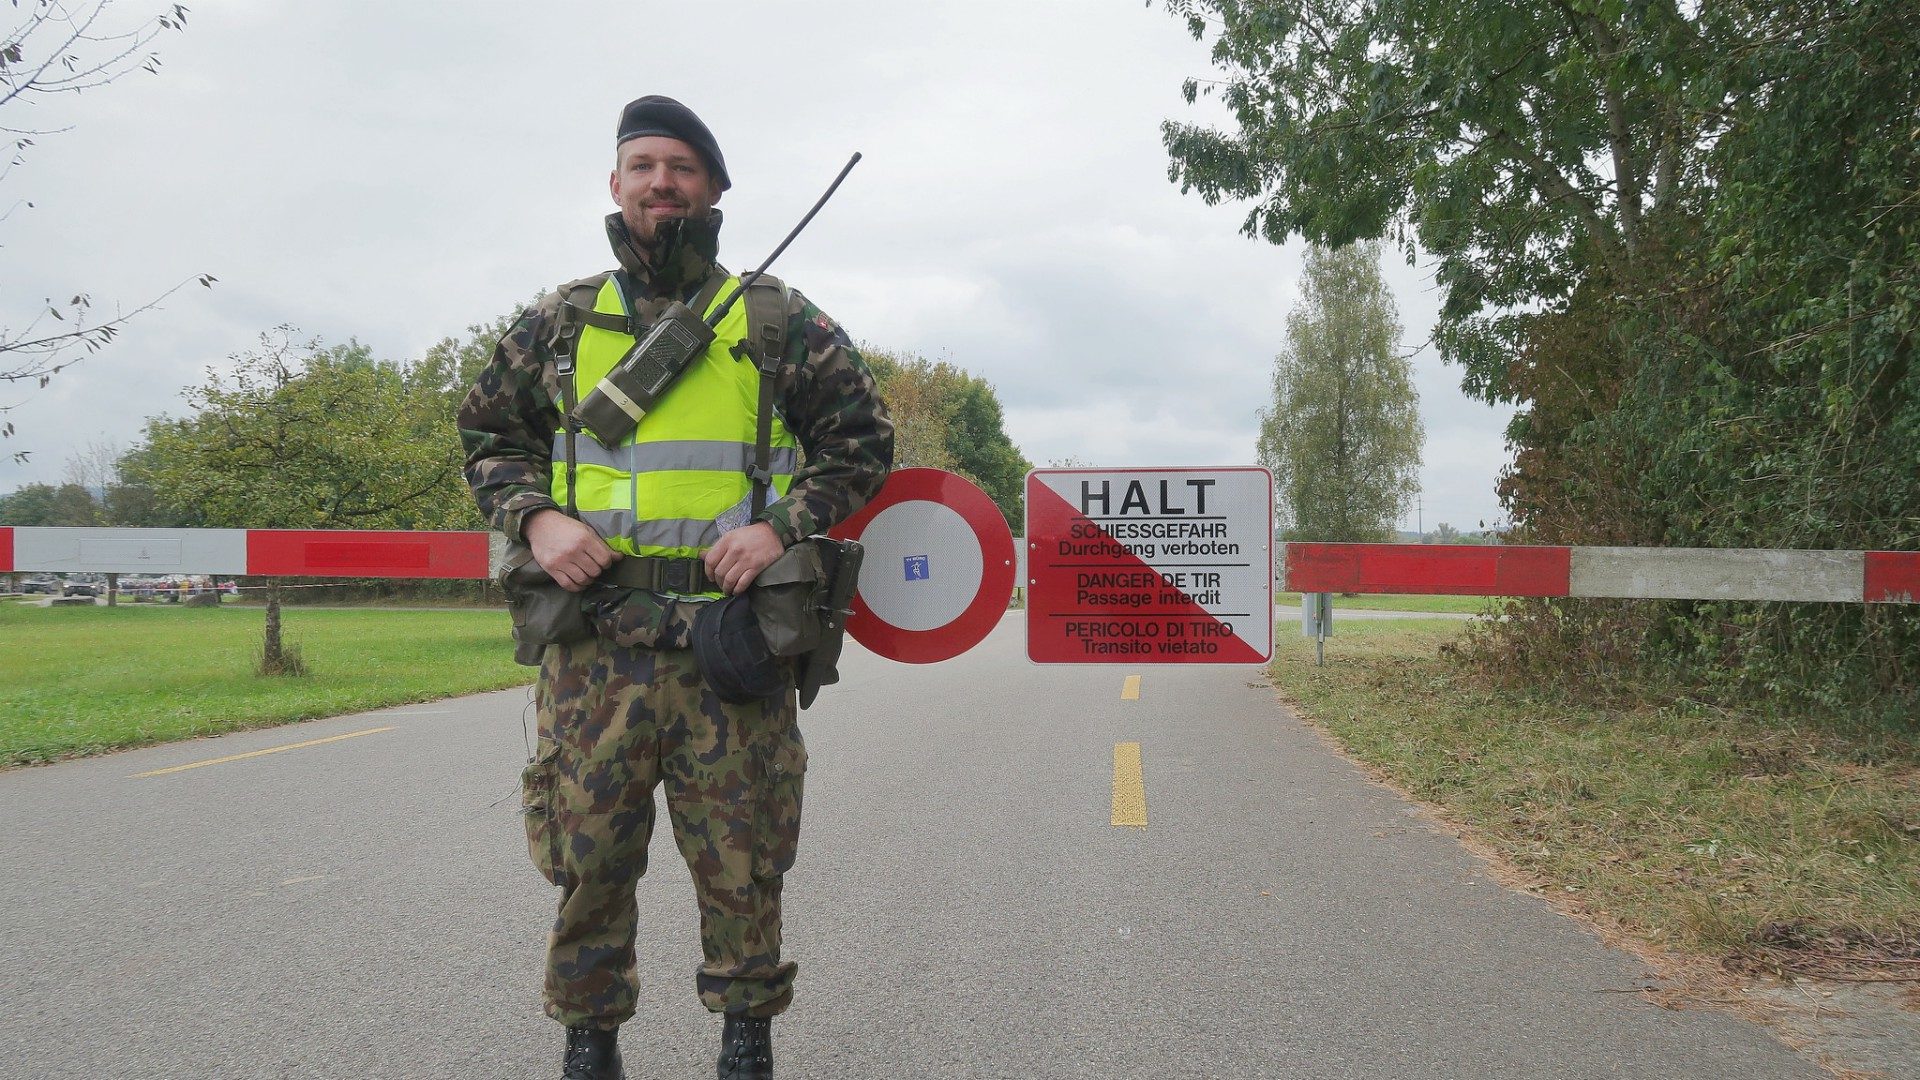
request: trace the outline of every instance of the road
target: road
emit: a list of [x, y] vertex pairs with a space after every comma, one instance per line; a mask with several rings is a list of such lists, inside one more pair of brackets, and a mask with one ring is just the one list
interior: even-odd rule
[[[1751, 1024], [1718, 1011], [1663, 1011], [1636, 990], [1653, 983], [1643, 966], [1537, 900], [1493, 885], [1483, 865], [1392, 793], [1372, 784], [1280, 706], [1255, 669], [1029, 666], [1019, 621], [1012, 616], [980, 647], [954, 662], [911, 668], [850, 648], [843, 681], [803, 718], [811, 753], [801, 859], [787, 886], [788, 951], [802, 966], [795, 1008], [775, 1026], [783, 1078], [1047, 1078], [1810, 1078], [1824, 1075]], [[0, 773], [0, 1077], [554, 1077], [561, 1032], [538, 1012], [538, 974], [554, 893], [527, 867], [515, 792], [528, 695], [517, 690]], [[698, 948], [691, 888], [663, 825], [641, 888], [643, 1005], [622, 1038], [633, 1078], [710, 1078], [718, 1028], [692, 996]], [[1116, 743], [1140, 744], [1147, 827], [1111, 825]]]

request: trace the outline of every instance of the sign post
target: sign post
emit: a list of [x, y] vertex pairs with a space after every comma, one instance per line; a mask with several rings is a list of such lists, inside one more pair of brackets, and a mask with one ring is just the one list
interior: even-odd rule
[[1324, 666], [1324, 651], [1326, 639], [1332, 634], [1332, 593], [1302, 593], [1302, 635], [1315, 639], [1316, 666]]
[[1271, 473], [1255, 466], [1181, 469], [1042, 469], [1027, 477], [1028, 655], [1036, 663], [1265, 663], [1273, 656], [1273, 514]]

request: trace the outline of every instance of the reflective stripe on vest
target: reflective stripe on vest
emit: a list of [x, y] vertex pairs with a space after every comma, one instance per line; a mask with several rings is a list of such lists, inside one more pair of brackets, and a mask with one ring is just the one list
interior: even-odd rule
[[[748, 523], [751, 512], [751, 481], [747, 471], [753, 461], [761, 375], [751, 359], [736, 358], [731, 349], [749, 333], [745, 302], [737, 302], [717, 327], [714, 343], [690, 363], [621, 445], [609, 451], [587, 435], [576, 439], [577, 509], [616, 551], [642, 556], [693, 557], [711, 547], [725, 528]], [[635, 344], [631, 335], [584, 324], [577, 344], [575, 377], [578, 396], [583, 398]], [[773, 417], [770, 459], [775, 499], [788, 491], [798, 459], [798, 443], [777, 413]], [[565, 436], [559, 431], [554, 437], [551, 492], [557, 503], [566, 504]], [[600, 288], [594, 310], [624, 316], [625, 306], [614, 276]], [[707, 316], [739, 283], [731, 277], [717, 294]]]
[[[590, 464], [625, 473], [673, 470], [690, 471], [735, 471], [744, 473], [753, 463], [753, 445], [728, 442], [683, 440], [622, 446], [609, 450], [588, 436], [577, 440], [576, 459], [580, 465]], [[769, 453], [773, 473], [791, 475], [797, 462], [797, 449], [790, 446], [774, 446]], [[564, 437], [564, 433], [556, 442], [556, 453], [564, 455]]]

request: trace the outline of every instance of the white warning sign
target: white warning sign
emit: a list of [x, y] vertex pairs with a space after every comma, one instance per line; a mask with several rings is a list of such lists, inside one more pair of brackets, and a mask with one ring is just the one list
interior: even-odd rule
[[1268, 470], [1253, 467], [1181, 469], [1037, 469], [1027, 477], [1028, 654], [1033, 662], [1047, 663], [1263, 663], [1271, 658], [1273, 626], [1272, 480]]

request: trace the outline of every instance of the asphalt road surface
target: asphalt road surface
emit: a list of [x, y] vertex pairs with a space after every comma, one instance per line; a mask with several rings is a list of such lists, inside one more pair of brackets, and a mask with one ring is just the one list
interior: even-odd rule
[[[1653, 984], [1641, 965], [1535, 899], [1492, 885], [1478, 860], [1335, 754], [1279, 706], [1255, 669], [1028, 665], [1020, 622], [1014, 617], [963, 659], [922, 667], [893, 664], [850, 647], [844, 681], [803, 717], [811, 754], [800, 862], [787, 883], [787, 947], [802, 969], [794, 1008], [775, 1025], [779, 1077], [892, 1078], [1763, 1078], [1823, 1076], [1756, 1026], [1721, 1012], [1661, 1010], [1636, 990]], [[538, 1011], [539, 972], [555, 894], [527, 865], [515, 792], [528, 694], [517, 690], [0, 773], [0, 1076], [25, 1078], [557, 1077], [561, 1030]], [[641, 891], [643, 1004], [622, 1038], [630, 1078], [711, 1078], [719, 1027], [693, 997], [698, 948], [691, 888], [663, 823]], [[1113, 826], [1116, 744], [1139, 743], [1147, 827]]]

